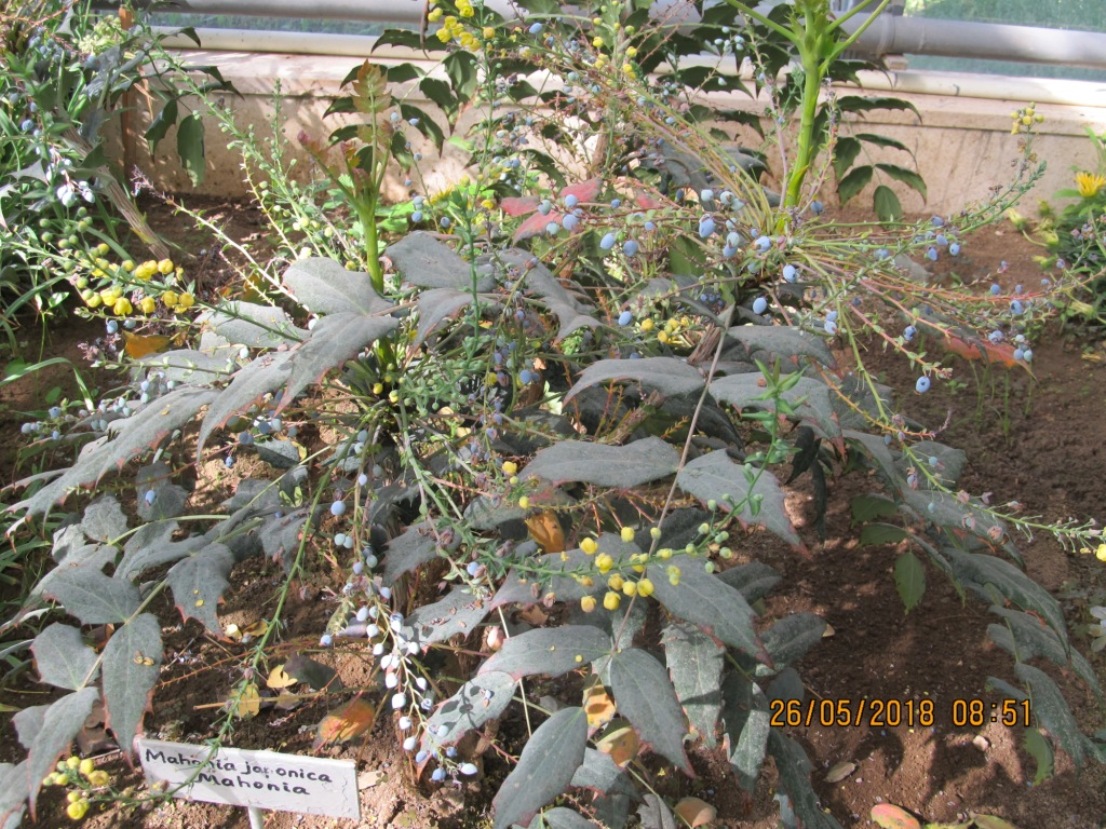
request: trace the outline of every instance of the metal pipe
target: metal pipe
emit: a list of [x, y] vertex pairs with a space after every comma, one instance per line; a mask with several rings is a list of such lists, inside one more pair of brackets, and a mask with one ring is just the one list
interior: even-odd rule
[[[879, 16], [860, 37], [856, 45], [857, 50], [875, 56], [910, 54], [1012, 61], [1060, 65], [1096, 69], [1106, 69], [1106, 34], [1100, 33], [953, 20], [885, 15]], [[844, 30], [853, 33], [868, 19], [868, 15], [860, 14], [844, 23]]]

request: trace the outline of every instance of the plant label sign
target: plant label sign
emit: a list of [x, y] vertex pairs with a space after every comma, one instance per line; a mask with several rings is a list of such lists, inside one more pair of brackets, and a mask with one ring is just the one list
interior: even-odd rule
[[355, 761], [335, 760], [273, 752], [223, 748], [213, 753], [210, 747], [140, 738], [134, 742], [146, 777], [152, 783], [165, 782], [177, 797], [227, 805], [360, 819], [360, 811]]

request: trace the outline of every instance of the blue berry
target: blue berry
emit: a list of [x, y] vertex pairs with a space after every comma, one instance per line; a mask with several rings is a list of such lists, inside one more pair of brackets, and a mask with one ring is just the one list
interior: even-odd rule
[[633, 316], [632, 312], [628, 310], [623, 310], [619, 316], [617, 321], [619, 326], [625, 327], [631, 324], [633, 320]]
[[610, 206], [613, 208], [619, 208], [621, 205], [621, 199], [617, 198], [611, 199]]
[[700, 238], [705, 239], [709, 238], [715, 232], [715, 221], [709, 216], [701, 218], [699, 225], [699, 231]]
[[425, 762], [429, 758], [429, 754], [425, 749], [419, 751], [415, 756], [415, 760], [416, 764], [421, 764]]
[[447, 216], [444, 216], [439, 219], [439, 225], [444, 229], [448, 229], [452, 223], [451, 219]]
[[244, 446], [252, 444], [253, 440], [252, 435], [248, 432], [244, 431], [239, 434], [237, 438], [239, 443]]
[[643, 229], [647, 232], [654, 232], [657, 227], [655, 223], [651, 220], [647, 220], [643, 225]]
[[797, 279], [797, 270], [795, 266], [787, 263], [783, 268], [782, 272], [784, 280], [789, 283], [794, 283]]
[[228, 455], [224, 460], [225, 467], [229, 469], [233, 467], [235, 463], [235, 459], [234, 459], [233, 455]]
[[459, 764], [458, 769], [459, 773], [466, 776], [470, 776], [474, 775], [479, 771], [476, 765], [470, 762]]
[[943, 227], [945, 223], [943, 218], [935, 215], [931, 219], [931, 224], [935, 227]]
[[106, 324], [106, 330], [108, 334], [114, 334], [118, 332], [118, 322], [115, 320], [108, 320]]
[[926, 257], [931, 261], [937, 261], [938, 257], [938, 252], [936, 248], [932, 246], [927, 249]]
[[753, 303], [752, 309], [755, 314], [762, 314], [768, 309], [768, 303], [765, 297], [761, 296], [756, 298]]
[[837, 323], [833, 319], [828, 319], [824, 321], [823, 327], [826, 332], [827, 333], [832, 336], [836, 334], [838, 329]]
[[579, 202], [578, 197], [573, 194], [569, 194], [569, 195], [565, 197], [564, 202], [565, 206], [570, 209], [575, 208]]
[[631, 257], [635, 256], [639, 251], [639, 246], [637, 242], [631, 239], [624, 242], [623, 245], [623, 251], [626, 256]]
[[157, 493], [153, 490], [149, 490], [144, 494], [144, 499], [147, 505], [153, 505], [157, 497]]
[[908, 325], [903, 332], [903, 336], [904, 340], [908, 342], [912, 341], [917, 334], [917, 328], [913, 325]]
[[432, 782], [443, 782], [446, 777], [446, 773], [444, 769], [438, 766], [433, 772], [431, 776]]
[[322, 635], [320, 639], [320, 646], [327, 648], [331, 647], [333, 643], [333, 638], [331, 634], [327, 633]]
[[992, 330], [987, 336], [988, 341], [993, 344], [997, 344], [1002, 342], [1004, 338], [1003, 332], [999, 330]]
[[811, 204], [811, 208], [812, 212], [816, 215], [821, 215], [824, 211], [824, 206], [822, 202], [818, 200], [814, 200]]
[[530, 384], [536, 379], [536, 375], [528, 369], [523, 369], [519, 374], [519, 380], [524, 384]]
[[931, 387], [931, 381], [927, 376], [922, 376], [917, 379], [915, 386], [916, 393], [925, 394]]
[[568, 214], [563, 218], [562, 223], [563, 228], [570, 232], [576, 229], [579, 224], [579, 219], [573, 214]]
[[557, 234], [562, 227], [555, 221], [550, 221], [546, 226], [545, 230], [548, 235], [552, 236]]
[[423, 218], [423, 213], [420, 211], [414, 211], [411, 216], [411, 222], [417, 224], [422, 222]]
[[1015, 315], [1020, 315], [1024, 313], [1024, 307], [1023, 303], [1019, 300], [1015, 299], [1016, 300], [1011, 301], [1010, 306], [1011, 312]]
[[1000, 294], [1001, 290], [1001, 286], [997, 283], [993, 283], [990, 287], [990, 291], [991, 295], [996, 296]]
[[949, 247], [949, 252], [951, 256], [958, 256], [960, 252], [961, 248], [960, 244], [954, 241]]
[[768, 236], [762, 235], [755, 238], [754, 244], [759, 252], [767, 252], [771, 246], [771, 240]]
[[1023, 358], [1025, 362], [1032, 362], [1033, 358], [1033, 350], [1026, 348], [1023, 353]]
[[539, 22], [535, 22], [530, 26], [528, 31], [532, 35], [537, 35], [541, 33], [543, 29], [543, 24]]
[[552, 210], [552, 203], [549, 199], [544, 199], [540, 204], [538, 208], [538, 212], [542, 215], [548, 215]]
[[361, 606], [357, 612], [356, 616], [357, 622], [366, 622], [369, 618], [369, 608], [366, 606]]
[[612, 232], [609, 232], [604, 235], [599, 244], [600, 248], [605, 251], [610, 250], [614, 247], [617, 241], [616, 235]]
[[347, 507], [344, 501], [336, 500], [331, 504], [330, 509], [331, 514], [336, 517], [342, 516], [346, 511]]
[[1013, 358], [1018, 361], [1024, 360], [1025, 353], [1023, 349], [1019, 347], [1014, 350], [1013, 354]]
[[364, 565], [362, 561], [356, 561], [352, 566], [352, 570], [353, 574], [358, 576], [362, 574], [364, 570]]

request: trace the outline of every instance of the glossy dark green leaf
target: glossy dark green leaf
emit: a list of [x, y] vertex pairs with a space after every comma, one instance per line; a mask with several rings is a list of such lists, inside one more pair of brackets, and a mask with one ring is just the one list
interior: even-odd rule
[[845, 204], [862, 191], [870, 182], [873, 176], [873, 167], [869, 165], [862, 165], [851, 170], [843, 179], [839, 179], [837, 188], [840, 201]]
[[109, 577], [91, 568], [75, 568], [64, 572], [51, 581], [47, 596], [61, 603], [67, 612], [79, 619], [84, 624], [116, 624], [124, 622], [140, 606], [141, 598], [138, 588], [128, 581]]
[[799, 356], [809, 357], [831, 368], [835, 366], [836, 362], [830, 350], [823, 339], [793, 326], [775, 325], [745, 325], [728, 328], [727, 336], [742, 343], [752, 357], [767, 355], [769, 359], [780, 357], [794, 359], [796, 363]]
[[905, 610], [908, 614], [921, 600], [926, 588], [925, 570], [923, 564], [913, 552], [908, 550], [897, 557], [894, 569], [894, 576], [896, 587], [903, 602]]
[[216, 612], [228, 583], [228, 576], [234, 564], [234, 557], [229, 548], [219, 543], [211, 543], [192, 553], [174, 565], [167, 574], [167, 582], [172, 591], [176, 606], [185, 621], [191, 618], [198, 620], [212, 634], [222, 637], [223, 631]]
[[458, 585], [439, 601], [420, 606], [406, 618], [405, 624], [411, 628], [414, 635], [408, 638], [424, 647], [430, 644], [445, 641], [456, 635], [467, 636], [471, 634], [491, 609], [490, 600], [487, 596], [475, 596], [470, 587]]
[[582, 373], [565, 398], [566, 404], [577, 394], [585, 389], [607, 381], [629, 381], [640, 384], [646, 388], [670, 396], [694, 393], [702, 389], [705, 380], [698, 369], [675, 357], [652, 357], [640, 359], [605, 359], [591, 364]]
[[27, 760], [27, 775], [22, 787], [24, 795], [29, 798], [32, 819], [36, 816], [36, 802], [41, 782], [47, 774], [54, 770], [54, 764], [63, 753], [67, 751], [88, 717], [99, 694], [96, 688], [87, 686], [55, 701], [44, 711], [41, 721], [41, 726], [37, 731], [29, 748]]
[[771, 729], [769, 735], [769, 751], [774, 758], [779, 774], [779, 786], [789, 797], [793, 808], [804, 829], [843, 829], [840, 825], [821, 805], [810, 781], [810, 774], [813, 768], [803, 748], [795, 741], [776, 729]]
[[[825, 384], [812, 378], [801, 377], [789, 388], [780, 394], [780, 405], [776, 407], [776, 400], [766, 395], [765, 376], [758, 371], [716, 378], [710, 382], [710, 391], [717, 401], [728, 403], [739, 409], [751, 408], [772, 411], [797, 419], [813, 428], [819, 437], [833, 439], [841, 436], [841, 430], [830, 400], [830, 391]], [[791, 411], [785, 411], [785, 404]]]
[[826, 625], [826, 621], [814, 613], [806, 612], [788, 614], [777, 621], [761, 634], [763, 645], [771, 656], [774, 663], [779, 667], [796, 662], [804, 656], [809, 649], [821, 641]]
[[1036, 765], [1034, 776], [1033, 785], [1039, 785], [1047, 780], [1052, 776], [1054, 767], [1054, 753], [1050, 744], [1038, 728], [1029, 727], [1024, 729], [1023, 744], [1027, 752], [1034, 758]]
[[417, 230], [385, 249], [385, 254], [406, 282], [423, 288], [437, 288], [450, 287], [463, 291], [487, 292], [495, 288], [495, 280], [489, 276], [478, 276], [472, 265], [464, 260], [451, 248], [435, 238], [434, 234]]
[[859, 542], [862, 546], [875, 546], [889, 544], [895, 544], [910, 537], [910, 533], [900, 526], [876, 522], [867, 524], [862, 529]]
[[918, 192], [923, 198], [927, 198], [927, 188], [924, 179], [917, 173], [909, 169], [887, 163], [876, 163], [876, 168], [887, 175], [896, 180], [907, 185]]
[[1068, 704], [1056, 683], [1046, 674], [1034, 666], [1020, 662], [1015, 665], [1015, 672], [1019, 678], [1029, 686], [1033, 714], [1061, 748], [1070, 755], [1076, 766], [1081, 766], [1085, 759], [1085, 738]]
[[188, 174], [193, 186], [198, 186], [204, 177], [205, 167], [205, 155], [204, 132], [202, 120], [198, 113], [193, 113], [180, 120], [177, 127], [177, 152], [184, 168]]
[[493, 800], [494, 818], [494, 829], [508, 829], [515, 823], [528, 824], [538, 810], [566, 790], [575, 772], [583, 761], [587, 740], [587, 723], [583, 708], [569, 707], [555, 713], [533, 733], [523, 750], [515, 767], [503, 782]]
[[877, 217], [883, 222], [893, 222], [902, 220], [904, 213], [900, 200], [895, 192], [885, 185], [880, 184], [876, 187], [873, 193], [873, 206]]
[[427, 721], [423, 734], [423, 746], [428, 747], [432, 740], [433, 746], [447, 746], [456, 744], [465, 734], [500, 716], [511, 702], [518, 682], [506, 672], [490, 671], [481, 674], [463, 684], [453, 696], [441, 703]]
[[861, 142], [856, 138], [847, 136], [838, 139], [834, 149], [833, 166], [835, 176], [840, 179], [844, 176], [853, 164], [861, 151]]

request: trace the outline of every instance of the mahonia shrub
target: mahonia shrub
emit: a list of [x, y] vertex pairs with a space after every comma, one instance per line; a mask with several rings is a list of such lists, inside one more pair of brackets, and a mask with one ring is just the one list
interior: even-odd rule
[[[658, 763], [694, 774], [688, 745], [725, 754], [737, 782], [750, 792], [771, 757], [786, 826], [838, 827], [818, 803], [802, 745], [772, 724], [772, 712], [806, 710], [800, 659], [821, 640], [826, 622], [805, 611], [764, 622], [755, 609], [781, 577], [742, 549], [750, 534], [769, 534], [809, 558], [837, 478], [861, 469], [873, 488], [850, 505], [868, 541], [906, 541], [893, 569], [906, 611], [922, 612], [927, 572], [937, 571], [991, 606], [990, 638], [1013, 657], [1012, 675], [987, 681], [1008, 699], [1033, 701], [1025, 747], [1046, 767], [1056, 745], [1078, 762], [1106, 759], [1106, 743], [1083, 733], [1043, 661], [1071, 671], [1100, 694], [1090, 663], [1072, 647], [1059, 603], [1022, 571], [1017, 532], [1046, 530], [1071, 543], [1101, 543], [1090, 525], [1048, 526], [992, 506], [956, 487], [964, 453], [938, 442], [864, 366], [862, 341], [881, 343], [917, 371], [916, 394], [936, 394], [953, 371], [936, 348], [1023, 369], [1033, 357], [1017, 340], [1028, 321], [1047, 315], [1046, 286], [1011, 297], [916, 281], [904, 256], [958, 256], [962, 234], [1000, 215], [1036, 173], [1025, 143], [1017, 181], [985, 205], [920, 224], [835, 227], [815, 197], [839, 158], [841, 109], [813, 106], [844, 36], [821, 2], [783, 4], [762, 20], [738, 3], [696, 10], [699, 20], [657, 18], [648, 3], [590, 4], [588, 15], [570, 16], [546, 0], [522, 2], [516, 19], [463, 0], [433, 6], [431, 34], [391, 33], [381, 40], [435, 49], [442, 71], [365, 63], [351, 71], [333, 142], [302, 136], [357, 230], [299, 224], [310, 248], [283, 269], [252, 274], [239, 298], [181, 304], [187, 288], [176, 268], [91, 262], [89, 313], [106, 314], [103, 290], [141, 291], [153, 310], [109, 308], [147, 339], [174, 320], [192, 319], [201, 333], [186, 345], [164, 341], [129, 359], [134, 385], [89, 411], [59, 414], [67, 440], [80, 447], [71, 465], [28, 481], [17, 511], [29, 524], [63, 508], [75, 510], [53, 537], [56, 565], [35, 589], [26, 613], [54, 601], [58, 611], [31, 644], [41, 678], [65, 694], [14, 716], [27, 760], [1, 769], [6, 808], [30, 802], [99, 699], [124, 750], [139, 731], [165, 650], [152, 599], [167, 591], [183, 618], [225, 637], [216, 609], [240, 560], [262, 554], [283, 563], [288, 578], [244, 665], [216, 738], [228, 739], [235, 717], [256, 713], [290, 584], [319, 554], [349, 569], [320, 645], [372, 652], [383, 701], [421, 780], [463, 780], [480, 772], [481, 753], [510, 705], [523, 706], [531, 730], [493, 800], [494, 825], [625, 826], [634, 811], [643, 826], [669, 826], [710, 804], [665, 801], [650, 783]], [[703, 47], [758, 61], [773, 121], [795, 95], [815, 169], [779, 171], [779, 195], [760, 180], [787, 124], [769, 130], [767, 149], [752, 147], [748, 116], [712, 106], [711, 90], [735, 82], [721, 65], [680, 67]], [[245, 477], [220, 512], [196, 512], [181, 470], [213, 457], [232, 467], [245, 454], [274, 470], [270, 478]], [[438, 193], [425, 191], [420, 140], [442, 145], [468, 110], [481, 115], [459, 140], [471, 154], [467, 180]], [[817, 83], [776, 80], [804, 27], [821, 27], [829, 52]], [[358, 696], [320, 723], [316, 747], [355, 737], [373, 723], [372, 708]], [[785, 488], [800, 479], [813, 492], [819, 519], [805, 539], [784, 510]], [[283, 666], [299, 683], [332, 689], [333, 674], [303, 653]], [[398, 163], [415, 191], [406, 206], [380, 204], [383, 179]], [[292, 189], [266, 179], [255, 154], [248, 173], [274, 209]], [[84, 642], [82, 626], [115, 626], [102, 652]], [[403, 99], [391, 84], [406, 83], [438, 107], [434, 113]]]

